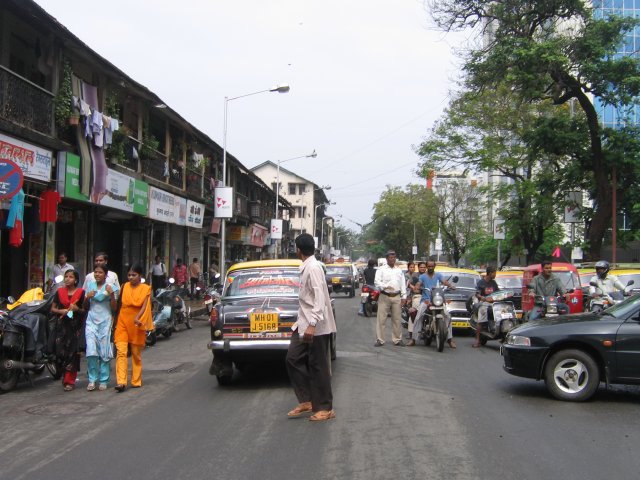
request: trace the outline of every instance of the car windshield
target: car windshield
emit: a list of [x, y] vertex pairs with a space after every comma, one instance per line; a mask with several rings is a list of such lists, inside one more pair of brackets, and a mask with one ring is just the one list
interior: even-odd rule
[[622, 302], [611, 307], [606, 309], [602, 314], [609, 316], [613, 316], [620, 319], [625, 319], [631, 314], [637, 311], [640, 307], [640, 294], [636, 294]]
[[[475, 289], [477, 282], [480, 278], [480, 276], [471, 274], [454, 272], [440, 272], [443, 276], [445, 280], [447, 280], [453, 284], [457, 288], [464, 288]], [[454, 275], [458, 277], [458, 281], [455, 283], [453, 283], [453, 279]]]
[[224, 297], [230, 297], [281, 296], [298, 296], [300, 284], [299, 279], [300, 274], [298, 268], [283, 268], [281, 269], [250, 269], [231, 272], [227, 279], [227, 285]]
[[327, 275], [351, 275], [352, 273], [352, 268], [349, 266], [327, 266], [327, 267], [326, 271]]
[[495, 280], [498, 285], [501, 289], [518, 289], [522, 288], [522, 276], [498, 276]]

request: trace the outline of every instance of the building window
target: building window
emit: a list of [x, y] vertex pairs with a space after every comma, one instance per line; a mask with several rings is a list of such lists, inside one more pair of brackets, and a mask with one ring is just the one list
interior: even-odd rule
[[274, 181], [271, 185], [274, 192], [277, 190], [277, 183], [275, 182]]
[[303, 195], [305, 193], [306, 189], [306, 184], [299, 184], [298, 187], [298, 193], [299, 195]]
[[296, 194], [296, 190], [297, 184], [293, 183], [289, 183], [288, 186], [288, 192], [290, 195], [294, 195]]

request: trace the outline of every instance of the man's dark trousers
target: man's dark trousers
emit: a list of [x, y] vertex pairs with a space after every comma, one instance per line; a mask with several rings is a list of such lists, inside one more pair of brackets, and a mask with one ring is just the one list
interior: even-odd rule
[[286, 359], [287, 368], [292, 385], [297, 398], [300, 403], [312, 401], [313, 412], [324, 410], [332, 410], [332, 401], [331, 376], [329, 362], [329, 350], [331, 334], [314, 336], [312, 343], [302, 343], [297, 330], [292, 335]]

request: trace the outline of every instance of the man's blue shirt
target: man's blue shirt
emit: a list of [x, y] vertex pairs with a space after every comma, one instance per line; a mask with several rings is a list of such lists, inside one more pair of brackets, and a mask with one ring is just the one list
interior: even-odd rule
[[[443, 282], [444, 278], [442, 274], [438, 272], [435, 272], [432, 278], [426, 273], [420, 275], [419, 280], [423, 288], [433, 289]], [[430, 301], [431, 295], [429, 290], [423, 290], [421, 300], [423, 302], [427, 300]]]

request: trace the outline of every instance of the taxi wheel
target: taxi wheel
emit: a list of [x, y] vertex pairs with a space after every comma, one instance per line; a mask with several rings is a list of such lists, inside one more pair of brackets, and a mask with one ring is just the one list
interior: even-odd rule
[[355, 296], [355, 289], [356, 288], [352, 287], [349, 292], [349, 297], [352, 298]]
[[231, 384], [232, 376], [230, 375], [221, 375], [216, 377], [219, 385], [223, 386], [227, 386]]

